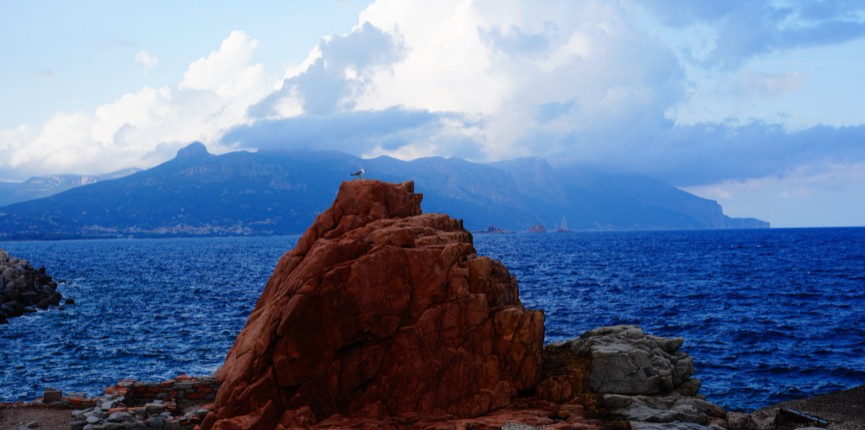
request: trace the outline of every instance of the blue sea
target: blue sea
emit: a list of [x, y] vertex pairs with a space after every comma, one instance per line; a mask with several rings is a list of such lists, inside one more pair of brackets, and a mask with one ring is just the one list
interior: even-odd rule
[[[694, 357], [704, 396], [731, 410], [751, 410], [783, 401], [865, 384], [865, 228], [705, 231], [617, 232], [475, 235], [477, 252], [501, 260], [518, 279], [522, 300], [528, 308], [544, 310], [547, 318], [547, 341], [565, 340], [597, 326], [636, 323], [653, 335], [685, 337], [683, 349]], [[93, 395], [120, 379], [160, 380], [181, 374], [209, 374], [220, 365], [256, 301], [280, 256], [295, 244], [297, 237], [4, 242], [0, 247], [39, 266], [46, 266], [53, 277], [65, 280], [59, 290], [77, 302], [62, 309], [17, 318], [0, 327], [0, 401], [33, 399], [49, 387]]]

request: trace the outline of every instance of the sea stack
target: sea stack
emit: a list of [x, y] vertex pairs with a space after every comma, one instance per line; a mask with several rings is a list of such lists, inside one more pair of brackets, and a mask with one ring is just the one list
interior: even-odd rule
[[421, 195], [413, 193], [414, 183], [391, 184], [372, 180], [344, 181], [332, 206], [318, 217], [292, 250], [282, 257], [218, 375], [223, 382], [211, 412], [202, 424], [204, 429], [264, 429], [306, 427], [334, 415], [377, 418], [402, 415], [472, 417], [506, 406], [516, 394], [536, 388], [540, 377], [545, 321], [542, 312], [526, 310], [520, 301], [516, 281], [500, 262], [476, 255], [471, 234], [463, 228], [462, 222], [443, 214], [421, 214]]

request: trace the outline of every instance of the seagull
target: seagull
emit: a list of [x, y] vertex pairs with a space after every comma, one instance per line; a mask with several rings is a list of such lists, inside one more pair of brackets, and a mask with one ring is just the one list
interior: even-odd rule
[[365, 172], [365, 170], [366, 169], [362, 168], [361, 169], [355, 172], [350, 174], [350, 176], [355, 176], [359, 178], [361, 178]]

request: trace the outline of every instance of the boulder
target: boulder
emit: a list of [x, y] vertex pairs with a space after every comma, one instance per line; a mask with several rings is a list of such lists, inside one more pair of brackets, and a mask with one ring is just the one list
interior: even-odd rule
[[[579, 338], [553, 345], [558, 348], [567, 348], [577, 355], [586, 355], [590, 357], [591, 370], [588, 376], [588, 383], [591, 391], [603, 394], [647, 395], [670, 392], [689, 381], [690, 376], [694, 373], [693, 360], [688, 354], [678, 350], [683, 342], [683, 338], [665, 338], [647, 335], [637, 326], [621, 325], [601, 328], [585, 332]], [[688, 390], [693, 391], [694, 382], [689, 382]]]
[[462, 222], [440, 214], [421, 214], [421, 195], [413, 193], [413, 183], [393, 184], [370, 180], [343, 182], [333, 206], [319, 215], [294, 248], [281, 259], [218, 374], [222, 382], [212, 410], [201, 426], [205, 429], [268, 429], [307, 425], [332, 417], [437, 416], [473, 417], [506, 406], [516, 394], [533, 390], [539, 381], [544, 329], [542, 312], [526, 310], [520, 302], [515, 280], [500, 262], [476, 255], [471, 234], [463, 228]]

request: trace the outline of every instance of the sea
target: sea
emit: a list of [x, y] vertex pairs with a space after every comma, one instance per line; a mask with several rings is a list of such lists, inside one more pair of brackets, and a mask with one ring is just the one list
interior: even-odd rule
[[[477, 253], [501, 260], [518, 280], [522, 302], [527, 308], [545, 311], [547, 343], [572, 338], [591, 328], [619, 324], [636, 324], [652, 335], [685, 338], [682, 349], [693, 356], [704, 396], [729, 410], [750, 411], [780, 402], [865, 385], [865, 228], [798, 229], [474, 234]], [[0, 247], [63, 280], [59, 290], [75, 304], [10, 320], [0, 327], [0, 401], [30, 400], [40, 396], [47, 387], [94, 395], [123, 378], [157, 381], [184, 374], [207, 375], [217, 369], [244, 324], [280, 256], [295, 246], [298, 236], [0, 242]]]

